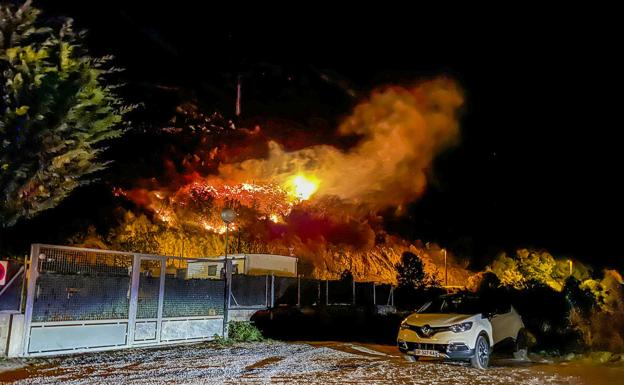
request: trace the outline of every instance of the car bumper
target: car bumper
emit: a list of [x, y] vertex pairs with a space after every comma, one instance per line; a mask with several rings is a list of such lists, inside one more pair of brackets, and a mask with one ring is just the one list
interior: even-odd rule
[[399, 340], [398, 343], [398, 348], [402, 353], [410, 355], [419, 356], [416, 352], [416, 350], [432, 350], [438, 352], [439, 356], [436, 358], [440, 358], [454, 360], [466, 360], [472, 358], [475, 353], [475, 349], [471, 349], [464, 344], [442, 344], [422, 343], [410, 342]]

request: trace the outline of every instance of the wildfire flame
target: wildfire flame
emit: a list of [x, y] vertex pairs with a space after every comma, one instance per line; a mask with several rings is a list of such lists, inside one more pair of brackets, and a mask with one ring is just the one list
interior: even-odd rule
[[301, 200], [307, 200], [317, 191], [319, 183], [316, 179], [311, 177], [307, 177], [301, 174], [298, 174], [291, 178], [288, 184], [290, 188], [292, 194], [297, 198]]

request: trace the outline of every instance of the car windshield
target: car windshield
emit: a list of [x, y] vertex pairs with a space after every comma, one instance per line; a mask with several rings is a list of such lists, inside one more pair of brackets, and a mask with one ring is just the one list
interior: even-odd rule
[[453, 297], [440, 297], [423, 305], [418, 311], [418, 313], [440, 313], [451, 314], [449, 313], [458, 314], [477, 314], [483, 312], [483, 307], [481, 302], [477, 297], [458, 296]]

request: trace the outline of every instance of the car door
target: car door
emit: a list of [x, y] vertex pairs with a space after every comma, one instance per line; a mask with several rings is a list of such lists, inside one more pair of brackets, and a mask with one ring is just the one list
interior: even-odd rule
[[496, 313], [490, 320], [492, 327], [494, 345], [507, 338], [516, 339], [518, 332], [522, 327], [522, 322], [520, 317], [510, 304], [502, 304], [497, 307]]

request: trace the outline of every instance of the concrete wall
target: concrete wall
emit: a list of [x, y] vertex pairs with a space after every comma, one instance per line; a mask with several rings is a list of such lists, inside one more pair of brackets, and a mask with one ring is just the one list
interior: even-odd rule
[[257, 312], [259, 310], [257, 309], [237, 309], [235, 310], [229, 310], [228, 315], [228, 321], [250, 321], [253, 314]]
[[0, 312], [0, 356], [6, 356], [8, 345], [8, 339], [10, 328], [10, 318], [11, 314], [6, 312]]
[[18, 355], [21, 349], [23, 333], [23, 315], [19, 313], [10, 311], [0, 311], [0, 357], [14, 357]]

